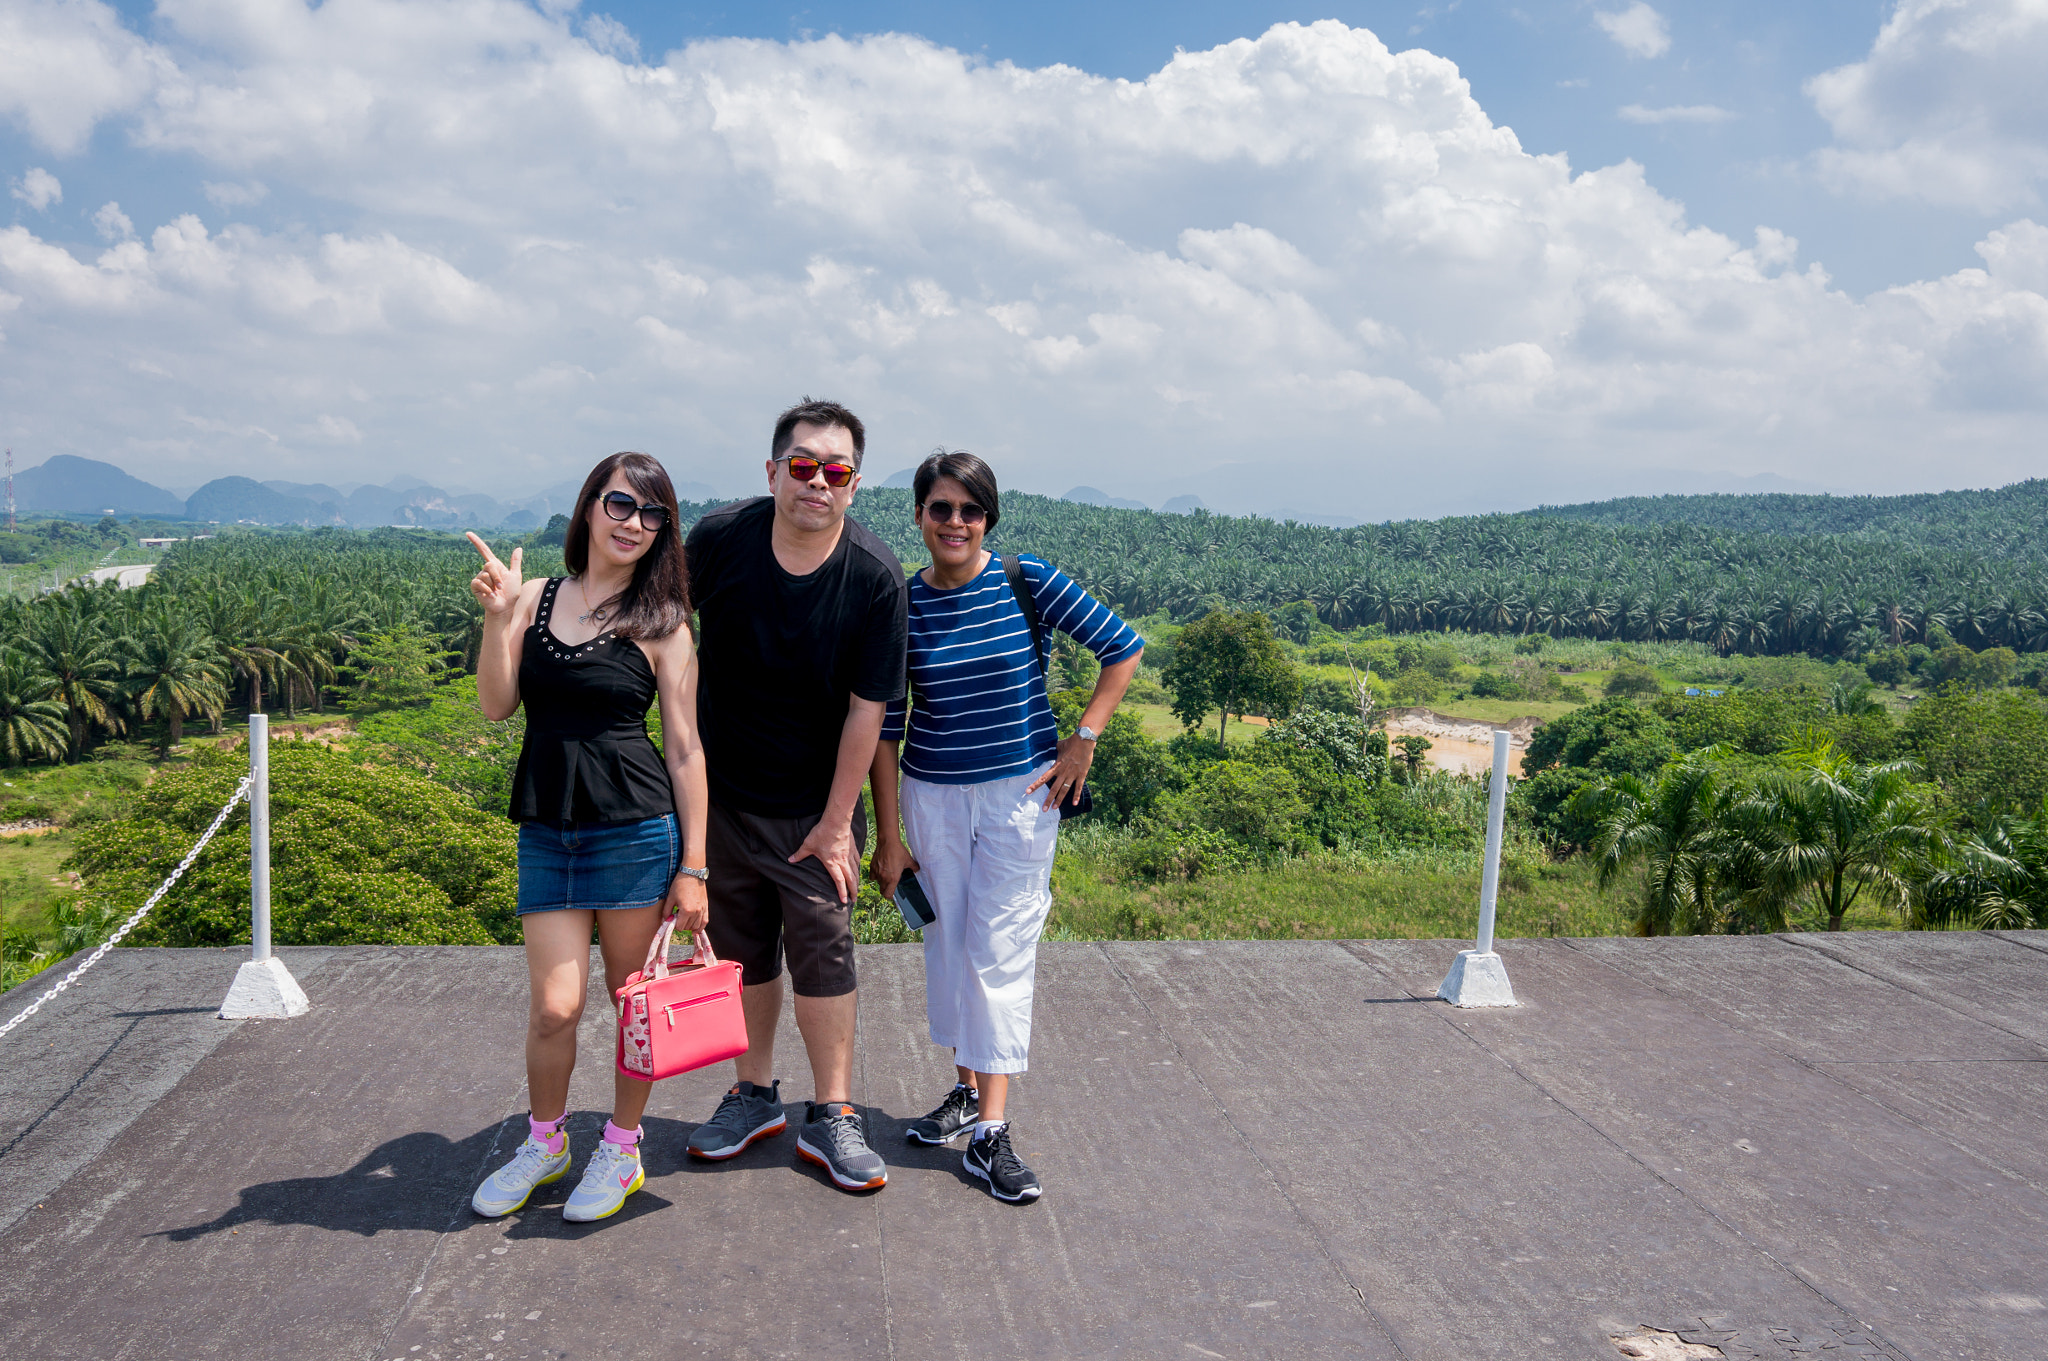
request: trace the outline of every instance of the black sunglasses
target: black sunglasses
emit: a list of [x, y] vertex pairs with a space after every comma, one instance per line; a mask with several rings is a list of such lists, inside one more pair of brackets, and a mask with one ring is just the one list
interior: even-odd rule
[[951, 522], [957, 512], [960, 523], [969, 526], [982, 523], [986, 520], [986, 510], [977, 503], [965, 502], [957, 505], [947, 500], [934, 500], [924, 504], [922, 509], [927, 517], [937, 523]]
[[623, 522], [632, 518], [637, 510], [641, 524], [649, 533], [657, 533], [663, 529], [668, 521], [669, 511], [662, 505], [639, 505], [631, 494], [620, 491], [611, 491], [602, 497], [601, 502], [608, 517], [614, 521]]

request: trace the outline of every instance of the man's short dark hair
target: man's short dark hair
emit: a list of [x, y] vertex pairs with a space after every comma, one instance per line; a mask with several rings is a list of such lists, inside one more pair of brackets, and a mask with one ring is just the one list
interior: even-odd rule
[[999, 521], [999, 493], [995, 474], [985, 461], [968, 451], [939, 448], [927, 457], [916, 470], [913, 483], [916, 506], [922, 508], [936, 480], [942, 477], [950, 478], [960, 483], [986, 514], [985, 532], [993, 532]]
[[842, 404], [829, 401], [815, 401], [807, 395], [800, 402], [781, 413], [775, 424], [771, 448], [771, 459], [780, 459], [794, 441], [794, 430], [797, 425], [806, 423], [828, 428], [836, 426], [845, 428], [852, 437], [856, 470], [864, 460], [865, 430], [862, 421]]

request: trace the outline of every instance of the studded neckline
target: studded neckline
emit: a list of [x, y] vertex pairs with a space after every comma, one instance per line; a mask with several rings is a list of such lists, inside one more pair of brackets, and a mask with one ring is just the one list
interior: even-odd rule
[[572, 659], [589, 654], [614, 639], [615, 629], [607, 629], [584, 644], [572, 646], [553, 634], [548, 622], [559, 586], [565, 578], [554, 578], [539, 603], [535, 624], [550, 656], [563, 659]]

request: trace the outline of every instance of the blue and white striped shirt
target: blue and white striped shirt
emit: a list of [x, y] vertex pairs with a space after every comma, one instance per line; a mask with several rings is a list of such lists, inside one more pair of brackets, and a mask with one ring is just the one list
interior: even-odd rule
[[[1057, 727], [1039, 665], [1032, 657], [1029, 627], [1006, 578], [1000, 556], [993, 553], [980, 575], [949, 591], [929, 586], [918, 573], [909, 580], [908, 674], [914, 709], [901, 700], [889, 703], [881, 740], [906, 740], [899, 762], [906, 775], [937, 784], [973, 784], [1027, 773], [1057, 756]], [[1019, 554], [1022, 574], [1038, 608], [1049, 660], [1052, 629], [1063, 631], [1090, 649], [1105, 667], [1128, 658], [1142, 649], [1144, 639], [1061, 572], [1035, 556]]]

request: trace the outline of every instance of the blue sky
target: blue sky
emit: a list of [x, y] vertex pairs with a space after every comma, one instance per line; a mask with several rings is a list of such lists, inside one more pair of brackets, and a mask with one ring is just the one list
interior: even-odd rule
[[[122, 0], [0, 0], [0, 347], [0, 434], [30, 451], [90, 453], [172, 486], [225, 470], [305, 480], [374, 480], [423, 467], [464, 486], [547, 484], [594, 450], [650, 446], [694, 479], [745, 490], [763, 413], [801, 390], [832, 390], [863, 405], [892, 466], [939, 442], [997, 452], [1032, 491], [1088, 482], [1154, 503], [1190, 490], [1227, 509], [1409, 515], [1767, 480], [1872, 492], [1990, 483], [2036, 473], [2048, 355], [2046, 14], [2027, 0], [1341, 4], [847, 4], [798, 9], [512, 0]], [[1370, 450], [1372, 483], [1319, 484], [1332, 448]]]

